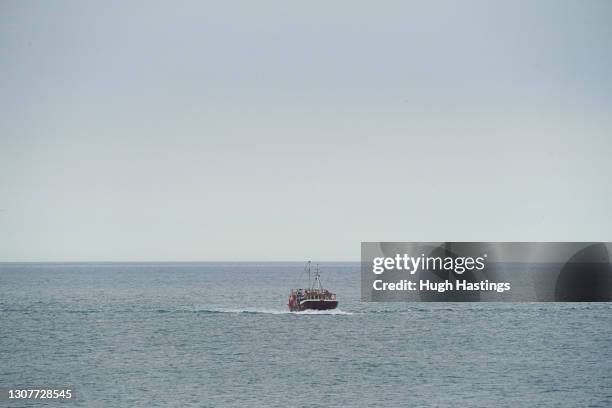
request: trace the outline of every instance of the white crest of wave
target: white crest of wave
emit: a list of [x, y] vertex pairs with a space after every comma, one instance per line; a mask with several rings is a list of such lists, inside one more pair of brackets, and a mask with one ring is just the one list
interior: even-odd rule
[[307, 310], [299, 312], [289, 312], [298, 315], [350, 315], [354, 314], [350, 312], [346, 312], [339, 309], [335, 309], [331, 310]]
[[298, 312], [293, 312], [286, 310], [263, 309], [253, 308], [234, 309], [232, 308], [215, 308], [213, 309], [195, 309], [202, 312], [221, 313], [227, 313], [238, 314], [242, 313], [249, 314], [247, 313], [260, 314], [285, 315], [289, 314], [292, 315], [352, 315], [352, 313], [343, 311], [339, 309], [329, 310], [309, 310]]

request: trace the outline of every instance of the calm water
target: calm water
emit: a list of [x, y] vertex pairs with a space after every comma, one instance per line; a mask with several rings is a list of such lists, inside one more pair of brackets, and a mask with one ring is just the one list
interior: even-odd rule
[[[538, 304], [484, 303], [480, 304], [360, 303], [358, 264], [324, 264], [324, 284], [338, 293], [341, 309], [329, 314], [297, 314], [285, 312], [287, 290], [298, 283], [303, 264], [50, 264], [20, 265], [0, 264], [0, 387], [25, 386], [76, 386], [77, 403], [47, 405], [99, 407], [165, 406], [231, 407], [306, 406], [345, 407], [394, 406], [612, 406], [612, 304]], [[39, 401], [29, 406], [47, 406]]]

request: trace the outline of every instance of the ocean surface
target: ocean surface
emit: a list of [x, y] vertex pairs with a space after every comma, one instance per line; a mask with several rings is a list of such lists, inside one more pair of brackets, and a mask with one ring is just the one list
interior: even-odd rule
[[360, 301], [360, 276], [358, 263], [323, 263], [323, 284], [339, 294], [340, 308], [332, 312], [288, 313], [286, 305], [288, 290], [304, 282], [302, 263], [135, 263], [127, 264], [0, 264], [0, 387], [48, 388], [70, 386], [77, 390], [75, 402], [0, 402], [0, 406], [165, 407], [248, 407], [497, 406], [612, 407], [612, 303], [366, 303]]

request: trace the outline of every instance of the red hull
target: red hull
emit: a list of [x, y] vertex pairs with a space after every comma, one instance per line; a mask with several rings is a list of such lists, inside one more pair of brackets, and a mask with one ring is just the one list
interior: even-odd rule
[[331, 310], [337, 308], [339, 302], [335, 300], [322, 300], [308, 299], [310, 300], [305, 300], [300, 303], [293, 311], [317, 310]]

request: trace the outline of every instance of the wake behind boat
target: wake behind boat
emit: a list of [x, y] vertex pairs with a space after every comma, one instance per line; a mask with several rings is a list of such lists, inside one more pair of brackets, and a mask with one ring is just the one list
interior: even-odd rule
[[314, 273], [314, 279], [310, 280], [313, 275], [311, 268], [311, 261], [308, 261], [306, 268], [309, 278], [309, 287], [305, 289], [291, 289], [289, 296], [288, 303], [289, 311], [296, 312], [308, 310], [330, 310], [334, 309], [338, 306], [338, 302], [336, 298], [336, 294], [329, 291], [323, 288], [320, 278], [320, 272], [317, 264]]

